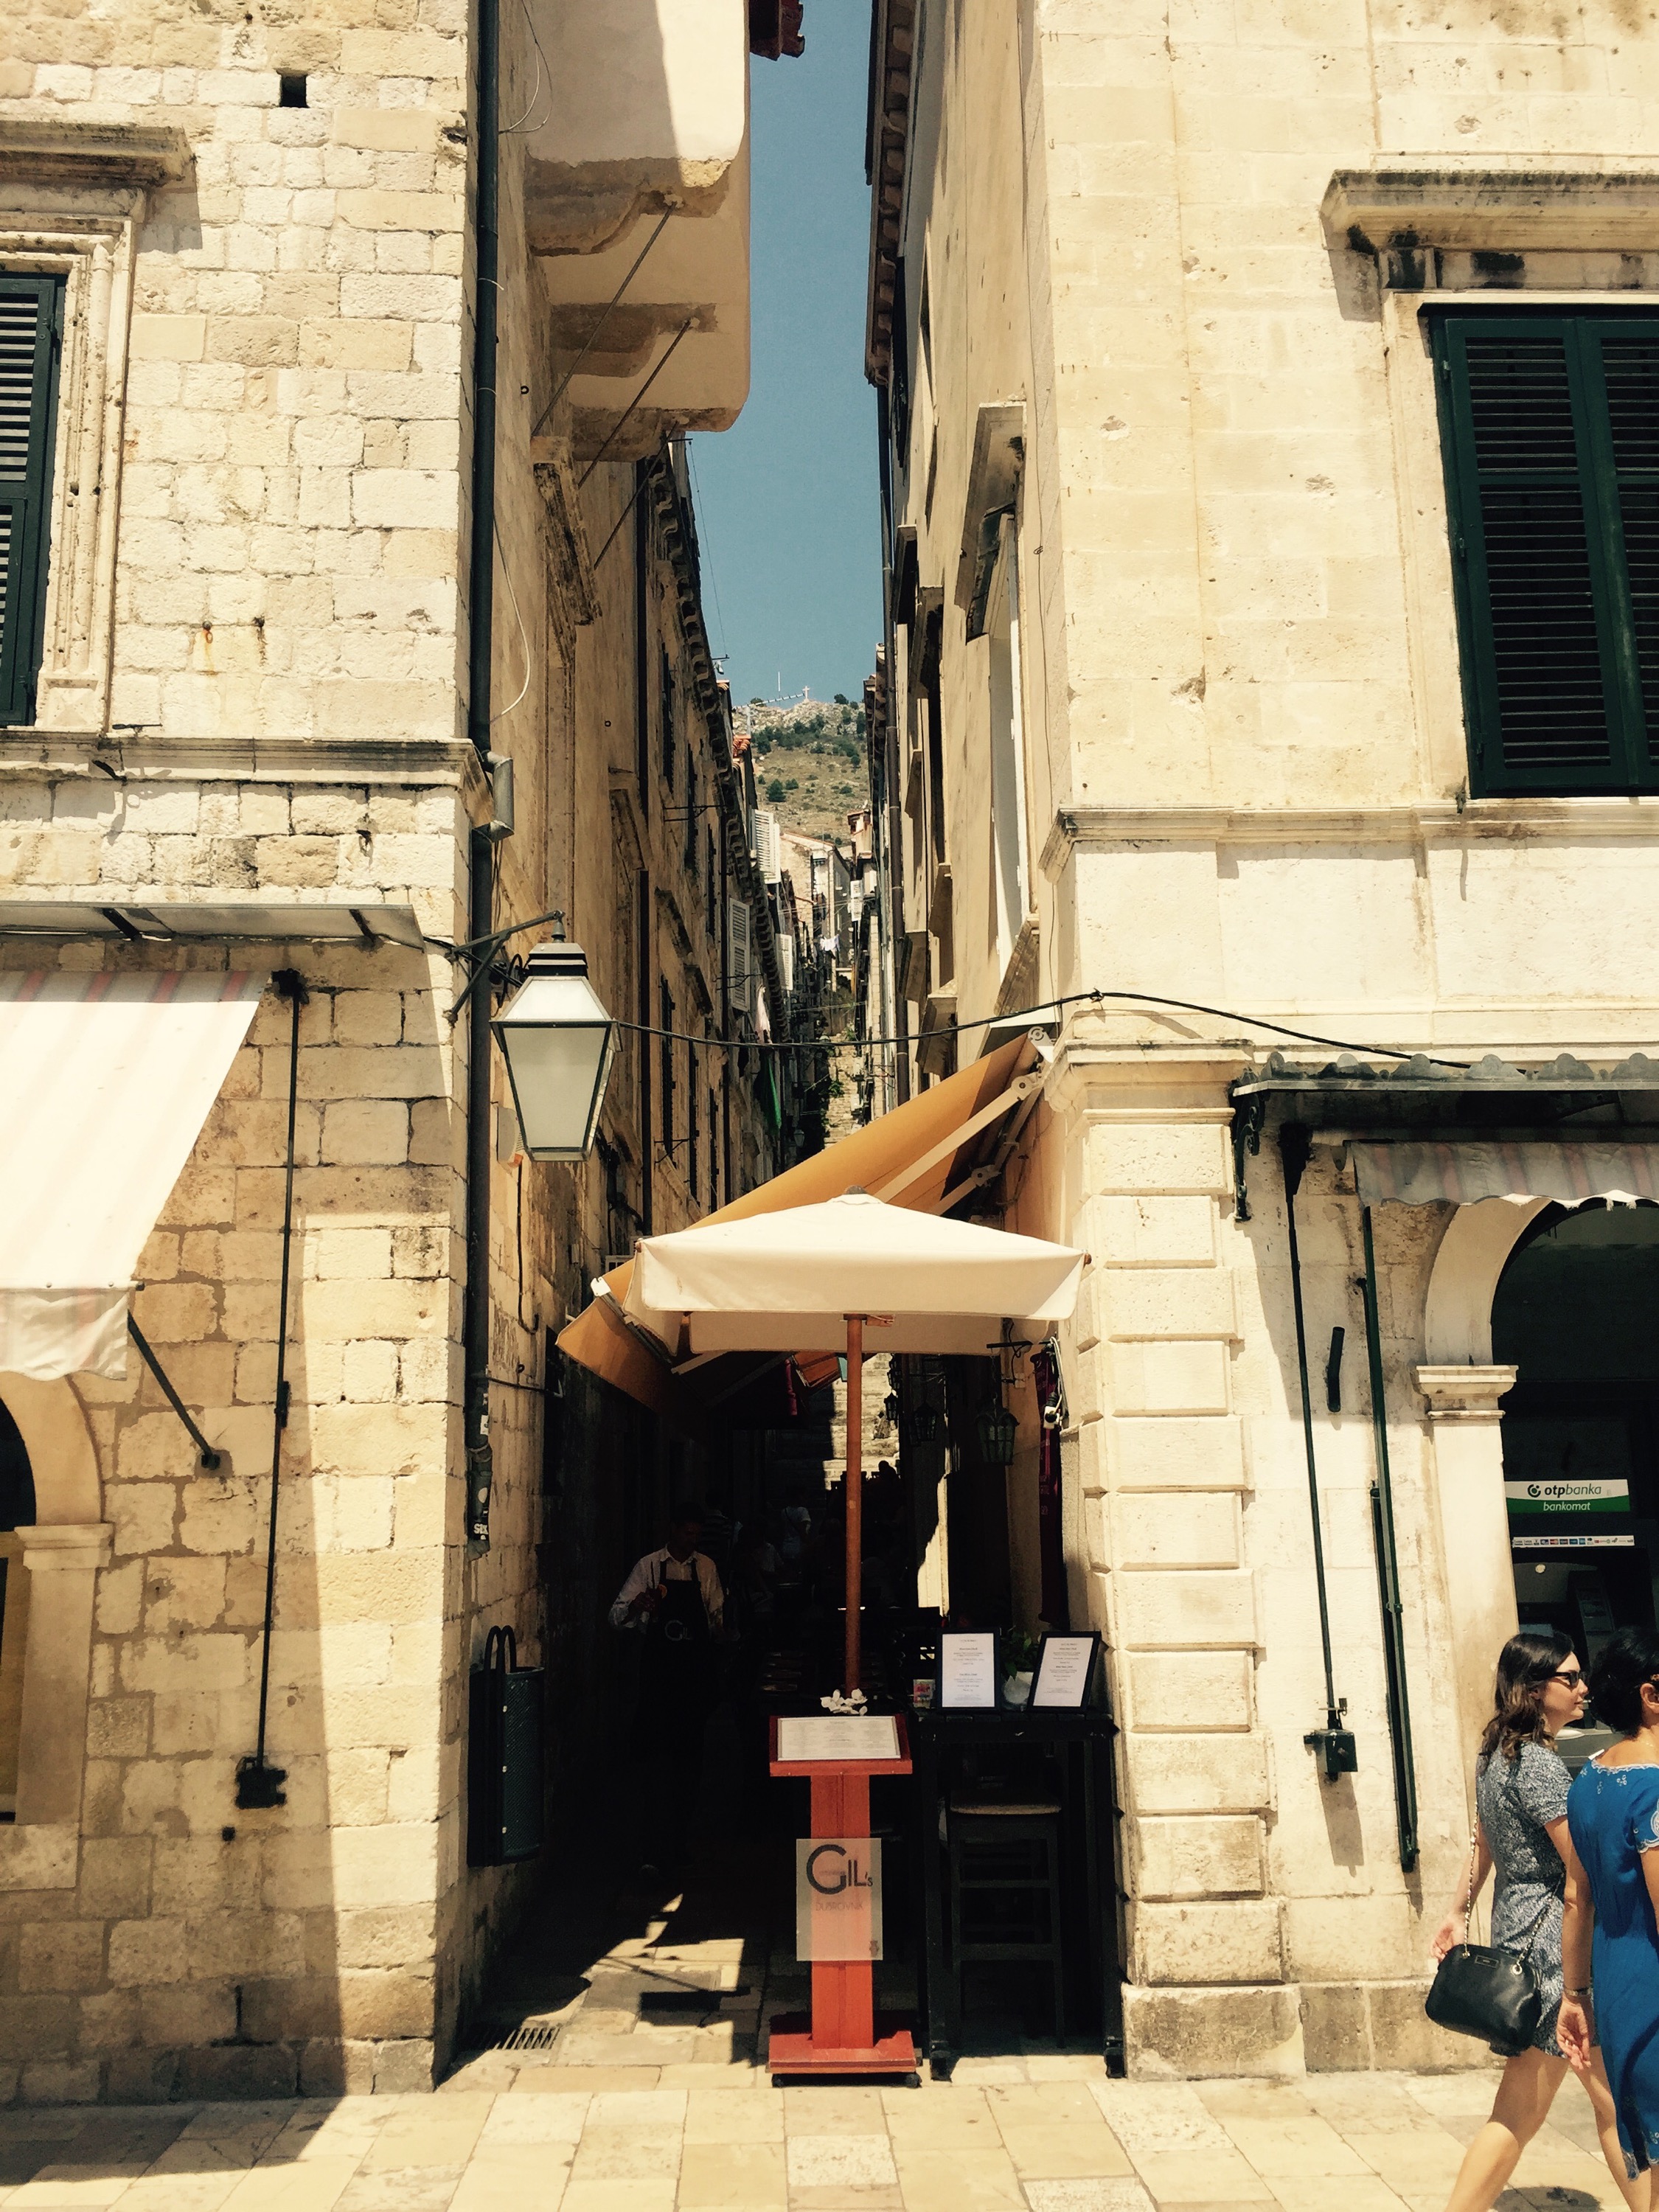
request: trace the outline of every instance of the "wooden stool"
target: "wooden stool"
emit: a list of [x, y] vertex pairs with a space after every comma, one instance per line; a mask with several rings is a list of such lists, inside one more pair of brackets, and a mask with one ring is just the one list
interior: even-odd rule
[[1060, 1806], [1053, 1801], [1006, 1802], [960, 1796], [951, 1799], [947, 1823], [951, 1945], [958, 2018], [962, 2012], [963, 1966], [970, 1963], [1046, 1962], [1051, 1969], [1055, 2038], [1063, 2043], [1066, 2034], [1060, 1869]]

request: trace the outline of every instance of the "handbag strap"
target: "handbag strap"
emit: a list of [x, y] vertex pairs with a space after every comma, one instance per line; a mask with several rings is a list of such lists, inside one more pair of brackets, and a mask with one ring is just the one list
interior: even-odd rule
[[1478, 1851], [1479, 1820], [1478, 1816], [1471, 1829], [1469, 1867], [1463, 1935], [1464, 1947], [1468, 1947], [1475, 1887], [1475, 1877]]

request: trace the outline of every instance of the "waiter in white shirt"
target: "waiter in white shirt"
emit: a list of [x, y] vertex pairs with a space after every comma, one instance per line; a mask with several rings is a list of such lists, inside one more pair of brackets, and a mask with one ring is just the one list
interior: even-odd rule
[[704, 1732], [711, 1686], [712, 1644], [723, 1626], [724, 1595], [714, 1562], [697, 1549], [702, 1518], [694, 1505], [676, 1508], [666, 1545], [640, 1558], [626, 1578], [610, 1612], [611, 1626], [641, 1638], [642, 1650], [636, 1744], [647, 1765], [647, 1818], [650, 1863], [675, 1870], [687, 1857], [700, 1787]]
[[[696, 1548], [702, 1529], [702, 1514], [694, 1505], [677, 1509], [666, 1546], [641, 1556], [626, 1577], [609, 1614], [613, 1628], [648, 1631], [653, 1624], [678, 1618], [682, 1633], [665, 1640], [681, 1642], [696, 1638], [704, 1642], [721, 1628], [725, 1595], [713, 1560]], [[671, 1597], [672, 1591], [696, 1585], [703, 1617], [700, 1628], [684, 1597]]]

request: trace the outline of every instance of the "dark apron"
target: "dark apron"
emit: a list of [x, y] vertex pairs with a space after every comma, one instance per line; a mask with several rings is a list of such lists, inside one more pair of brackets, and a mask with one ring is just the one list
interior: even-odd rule
[[645, 1702], [662, 1716], [685, 1716], [688, 1709], [700, 1712], [706, 1698], [709, 1678], [710, 1632], [701, 1588], [694, 1572], [691, 1580], [662, 1582], [663, 1601], [651, 1619], [646, 1632], [641, 1686]]

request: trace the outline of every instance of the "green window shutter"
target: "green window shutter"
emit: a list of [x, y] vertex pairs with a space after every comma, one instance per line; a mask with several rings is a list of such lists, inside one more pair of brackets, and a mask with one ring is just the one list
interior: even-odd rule
[[1434, 331], [1474, 793], [1480, 794], [1659, 791], [1659, 748], [1649, 745], [1650, 720], [1659, 738], [1659, 319], [1615, 314], [1452, 314], [1436, 316]]
[[1602, 403], [1593, 413], [1600, 482], [1605, 486], [1605, 523], [1610, 565], [1624, 575], [1612, 604], [1624, 686], [1628, 697], [1634, 784], [1652, 789], [1659, 781], [1659, 321], [1585, 318], [1580, 329], [1588, 382]]
[[48, 556], [48, 517], [61, 318], [62, 279], [0, 274], [0, 726], [27, 725], [34, 720]]

